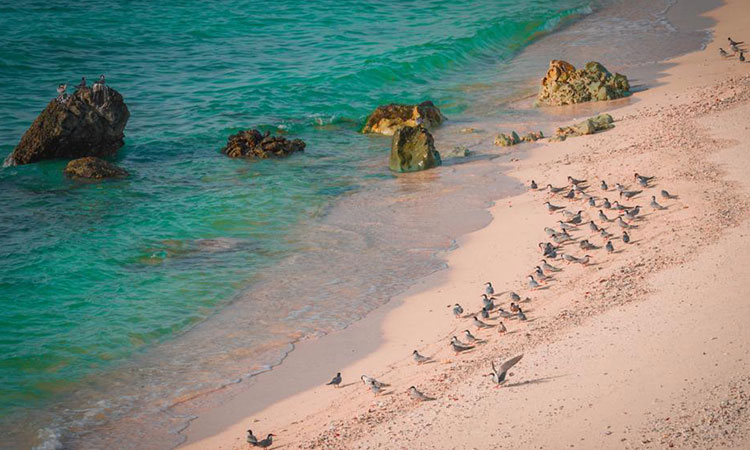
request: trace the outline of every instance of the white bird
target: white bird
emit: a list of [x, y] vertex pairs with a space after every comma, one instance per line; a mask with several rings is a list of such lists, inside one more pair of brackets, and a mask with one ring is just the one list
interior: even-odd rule
[[493, 360], [492, 364], [491, 362], [492, 372], [487, 376], [491, 376], [493, 381], [498, 387], [506, 382], [507, 372], [523, 358], [523, 354], [520, 354], [502, 363], [498, 369], [495, 365]]

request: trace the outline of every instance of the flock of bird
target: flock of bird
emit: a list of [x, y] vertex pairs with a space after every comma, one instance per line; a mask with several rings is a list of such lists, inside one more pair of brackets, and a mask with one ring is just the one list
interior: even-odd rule
[[[739, 62], [745, 62], [744, 50], [744, 41], [737, 42], [737, 41], [732, 40], [730, 36], [728, 39], [729, 48], [733, 53], [735, 55], [739, 54]], [[719, 48], [719, 52], [720, 56], [725, 57], [730, 57], [731, 55], [726, 51], [722, 48]]]
[[[105, 76], [102, 74], [96, 82], [92, 86], [93, 97], [96, 104], [100, 104], [103, 103], [106, 97], [105, 82]], [[57, 91], [58, 94], [57, 99], [61, 103], [66, 101], [69, 97], [67, 93], [67, 83], [58, 84]], [[80, 83], [76, 86], [76, 91], [87, 87], [86, 77], [82, 76]]]
[[[526, 278], [526, 284], [529, 290], [536, 291], [564, 270], [549, 263], [559, 259], [567, 264], [574, 263], [586, 265], [594, 258], [589, 253], [576, 257], [569, 248], [576, 245], [584, 252], [604, 249], [609, 253], [615, 252], [613, 241], [617, 234], [622, 242], [626, 245], [632, 242], [629, 232], [639, 228], [643, 220], [641, 205], [626, 206], [619, 201], [634, 201], [646, 195], [645, 190], [654, 188], [654, 177], [634, 173], [633, 182], [639, 187], [632, 189], [617, 182], [612, 189], [603, 179], [599, 183], [599, 190], [595, 195], [586, 180], [567, 177], [568, 186], [556, 187], [550, 184], [541, 189], [533, 179], [530, 184], [530, 190], [546, 191], [548, 198], [556, 197], [586, 206], [595, 213], [584, 213], [584, 210], [554, 205], [549, 200], [543, 203], [549, 214], [560, 214], [561, 218], [556, 221], [557, 228], [545, 227], [544, 231], [552, 241], [538, 243], [543, 258]], [[528, 321], [521, 304], [532, 301], [528, 296], [523, 299], [516, 291], [506, 291], [510, 303], [507, 309], [496, 303], [505, 292], [497, 294], [491, 282], [486, 282], [481, 297], [481, 308], [475, 313], [467, 313], [459, 303], [448, 305], [456, 319], [468, 319], [476, 330], [481, 331], [495, 328], [500, 335], [508, 331], [503, 320]], [[469, 328], [463, 330], [463, 341], [453, 335], [448, 344], [456, 355], [472, 350], [488, 340], [476, 337]], [[496, 387], [502, 386], [507, 380], [509, 370], [522, 360], [523, 353], [502, 362], [498, 367], [492, 361], [489, 376]], [[360, 381], [376, 396], [390, 385], [363, 374]], [[269, 447], [272, 443], [273, 433], [259, 442], [250, 429], [246, 441], [256, 447]], [[415, 401], [436, 400], [412, 386], [405, 392]], [[410, 356], [416, 365], [421, 365], [432, 361], [431, 357], [422, 355], [415, 349]], [[649, 205], [654, 212], [668, 209], [657, 201], [656, 195], [651, 195]], [[340, 371], [326, 384], [338, 388], [343, 380]], [[663, 201], [675, 200], [679, 197], [661, 189], [658, 193]], [[601, 241], [600, 246], [592, 242], [597, 235]], [[618, 200], [609, 201], [614, 194]], [[574, 237], [578, 233], [584, 233], [584, 236]], [[584, 221], [585, 214], [590, 218]]]

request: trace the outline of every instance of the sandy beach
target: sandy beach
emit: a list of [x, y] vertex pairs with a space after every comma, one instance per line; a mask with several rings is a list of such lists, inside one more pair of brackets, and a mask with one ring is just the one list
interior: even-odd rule
[[[247, 428], [259, 436], [275, 433], [274, 448], [366, 449], [635, 448], [750, 448], [750, 329], [745, 325], [750, 315], [750, 183], [746, 177], [750, 170], [750, 64], [718, 56], [728, 37], [747, 40], [747, 4], [730, 0], [705, 15], [713, 21], [714, 40], [706, 49], [666, 62], [656, 84], [607, 110], [615, 119], [615, 128], [597, 134], [553, 142], [520, 145], [493, 163], [526, 185], [533, 179], [540, 185], [566, 186], [568, 176], [586, 180], [591, 194], [643, 208], [639, 219], [632, 222], [631, 243], [621, 241], [622, 230], [614, 223], [606, 224], [615, 252], [606, 252], [603, 238], [583, 225], [571, 233], [576, 240], [561, 250], [576, 256], [592, 255], [589, 265], [549, 261], [562, 269], [538, 289], [530, 290], [525, 279], [542, 258], [537, 244], [548, 240], [543, 227], [555, 227], [563, 215], [547, 213], [544, 201], [583, 212], [584, 221], [597, 220], [598, 209], [535, 189], [496, 203], [491, 209], [492, 224], [459, 240], [456, 249], [447, 255], [448, 268], [421, 280], [408, 291], [346, 329], [322, 338], [301, 342], [282, 365], [251, 380], [249, 388], [190, 423], [182, 449], [244, 449]], [[501, 319], [509, 331], [500, 334], [495, 328], [476, 330], [470, 318], [455, 319], [448, 306], [458, 302], [469, 312], [479, 311], [486, 280], [494, 284], [498, 304], [509, 309], [509, 290], [519, 293], [528, 320]], [[524, 354], [501, 389], [495, 387], [488, 376], [491, 366], [517, 354]], [[448, 345], [453, 334], [463, 340], [464, 328], [487, 342], [456, 356]], [[389, 385], [376, 397], [360, 380], [363, 373]], [[618, 182], [643, 193], [622, 201], [613, 186]], [[416, 403], [405, 392], [412, 385], [436, 400]], [[635, 172], [655, 177], [648, 188], [640, 188], [632, 176]], [[410, 357], [414, 348], [434, 361], [417, 366]], [[341, 388], [324, 385], [338, 371], [343, 375]], [[598, 248], [584, 252], [577, 242], [587, 238]], [[667, 209], [655, 210], [649, 205], [652, 194]], [[678, 198], [664, 200], [659, 193], [663, 188]], [[600, 180], [607, 180], [610, 191], [600, 191]], [[611, 219], [617, 212], [604, 210]]]

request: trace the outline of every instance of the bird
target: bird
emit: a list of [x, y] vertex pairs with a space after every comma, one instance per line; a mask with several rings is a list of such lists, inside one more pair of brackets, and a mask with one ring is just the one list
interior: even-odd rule
[[586, 182], [586, 180], [579, 180], [574, 178], [570, 176], [568, 176], [567, 179], [570, 185], [576, 185], [581, 184]]
[[529, 275], [528, 278], [528, 284], [530, 289], [536, 289], [540, 287], [539, 283], [534, 279], [533, 275]]
[[616, 182], [615, 187], [618, 191], [622, 191], [626, 190], [626, 187], [623, 185], [619, 183], [617, 183]]
[[510, 307], [510, 311], [514, 313], [517, 313], [520, 309], [519, 305], [517, 303], [513, 302], [511, 302]]
[[366, 385], [376, 397], [377, 396], [383, 391], [383, 387], [373, 383], [366, 383]]
[[594, 250], [599, 248], [595, 245], [591, 243], [586, 239], [587, 240], [583, 240], [579, 243], [581, 249], [586, 250]]
[[603, 202], [601, 206], [606, 209], [611, 209], [611, 205], [609, 200], [607, 198], [603, 198]]
[[540, 266], [535, 266], [534, 271], [535, 269], [535, 273], [541, 280], [546, 279], [550, 277], [546, 275], [543, 270]]
[[484, 319], [490, 319], [490, 314], [489, 310], [485, 307], [484, 306], [480, 312], [481, 317]]
[[607, 183], [603, 180], [602, 180], [600, 185], [600, 189], [604, 191], [608, 191], [608, 187]]
[[673, 195], [669, 193], [669, 192], [665, 190], [661, 190], [660, 194], [663, 198], [668, 199], [677, 199], [678, 197], [677, 195]]
[[626, 232], [628, 231], [623, 231], [622, 239], [624, 243], [628, 244], [630, 241], [630, 235]]
[[421, 355], [417, 350], [414, 350], [412, 354], [413, 358], [413, 359], [416, 363], [420, 365], [427, 362], [431, 360], [431, 359], [432, 358]]
[[547, 208], [550, 213], [563, 209], [565, 208], [561, 206], [557, 206], [553, 205], [549, 202], [545, 202], [544, 204]]
[[248, 429], [247, 432], [248, 434], [246, 439], [247, 443], [251, 444], [252, 445], [256, 445], [258, 442], [257, 437], [253, 435], [252, 430]]
[[261, 440], [254, 444], [253, 445], [257, 447], [266, 448], [270, 447], [272, 444], [272, 438], [276, 436], [277, 435], [271, 434], [269, 433], [265, 439]]
[[518, 318], [522, 321], [526, 321], [527, 319], [526, 315], [524, 313], [519, 306], [519, 310], [517, 314]]
[[501, 333], [501, 334], [506, 332], [507, 330], [507, 329], [502, 321], [498, 325], [498, 332]]
[[534, 190], [538, 189], [538, 187], [537, 183], [533, 180], [531, 180], [530, 187], [533, 191]]
[[411, 386], [408, 390], [408, 393], [411, 398], [418, 401], [428, 401], [435, 400], [435, 399], [427, 396], [418, 390], [415, 386]]
[[562, 233], [556, 233], [552, 235], [552, 238], [556, 243], [561, 244], [569, 240], [569, 235], [566, 234], [564, 229]]
[[487, 295], [493, 295], [494, 293], [494, 289], [491, 283], [492, 282], [486, 282], [485, 285], [486, 286], [485, 291]]
[[606, 246], [605, 246], [608, 253], [612, 253], [614, 252], [614, 248], [612, 243], [611, 241], [607, 241]]
[[567, 199], [571, 199], [575, 198], [575, 191], [573, 190], [571, 190], [563, 197]]
[[600, 229], [592, 219], [589, 223], [590, 232], [595, 233], [600, 231]]
[[623, 211], [628, 210], [633, 208], [633, 207], [622, 205], [617, 201], [615, 201], [612, 206], [612, 210], [613, 209], [620, 211]]
[[722, 48], [719, 48], [719, 52], [720, 56], [727, 57], [728, 57], [728, 53]]
[[652, 196], [651, 199], [650, 205], [653, 209], [658, 210], [663, 210], [667, 208], [663, 206], [658, 203], [656, 199], [656, 196]]
[[86, 80], [85, 76], [82, 76], [80, 83], [76, 86], [78, 90], [86, 87]]
[[[500, 317], [504, 318], [509, 319], [514, 315], [506, 311], [502, 308], [498, 308], [498, 313]], [[515, 303], [511, 303], [512, 306]]]
[[482, 299], [484, 307], [488, 310], [493, 310], [495, 307], [493, 298], [488, 297], [486, 294], [482, 294]]
[[561, 229], [564, 230], [572, 230], [576, 229], [576, 225], [564, 222], [562, 220], [558, 220], [558, 224]]
[[640, 206], [638, 205], [632, 209], [626, 210], [624, 214], [626, 218], [630, 220], [634, 220], [639, 213], [640, 211]]
[[455, 353], [457, 354], [461, 352], [467, 351], [472, 349], [475, 348], [474, 346], [466, 345], [462, 343], [458, 340], [456, 336], [453, 336], [450, 343]]
[[339, 387], [342, 381], [341, 373], [340, 372], [334, 377], [333, 377], [331, 381], [326, 384], [327, 385], [332, 385], [335, 387]]
[[389, 386], [388, 384], [380, 382], [374, 378], [370, 377], [366, 375], [362, 375], [361, 378], [362, 382], [367, 385], [374, 385], [380, 388]]
[[596, 207], [596, 202], [594, 198], [595, 197], [589, 197], [588, 201], [588, 205], [591, 207]]
[[490, 328], [495, 326], [491, 325], [481, 321], [476, 316], [473, 316], [473, 325], [479, 329]]
[[741, 62], [745, 62], [745, 57], [743, 52], [741, 50], [739, 56], [739, 61]]
[[550, 184], [549, 184], [546, 186], [548, 193], [553, 194], [555, 194], [561, 192], [567, 188], [561, 187], [563, 188], [558, 188], [554, 187]]
[[567, 221], [569, 223], [575, 224], [579, 224], [582, 222], [582, 218], [581, 213], [584, 211], [580, 210], [572, 216], [571, 215]]
[[507, 372], [523, 358], [523, 354], [520, 354], [502, 363], [499, 368], [496, 368], [494, 361], [491, 364], [492, 372], [487, 375], [492, 377], [492, 381], [499, 387], [500, 385], [504, 384], [506, 380]]
[[598, 218], [602, 221], [607, 222], [611, 222], [611, 219], [610, 219], [606, 216], [602, 210], [599, 210], [598, 214]]
[[547, 227], [545, 227], [544, 230], [547, 235], [552, 236], [556, 234], [556, 232], [553, 228]]
[[735, 44], [731, 44], [733, 45], [730, 45], [731, 50], [735, 53], [741, 52], [741, 49]]
[[452, 311], [455, 317], [459, 318], [464, 312], [464, 310], [457, 302], [453, 307]]
[[655, 177], [656, 176], [644, 176], [636, 172], [635, 174], [634, 172], [634, 179], [636, 179], [636, 181], [641, 180], [648, 182], [652, 181]]
[[617, 224], [622, 228], [628, 229], [632, 226], [628, 224], [622, 219], [622, 216], [618, 216], [616, 220], [617, 220]]
[[101, 74], [98, 81], [97, 82], [102, 85], [106, 84], [105, 83], [105, 75], [103, 74]]
[[728, 41], [730, 46], [732, 45], [737, 46], [745, 43], [743, 42], [745, 41], [737, 42], [731, 39], [731, 37], [728, 37]]
[[562, 213], [566, 218], [571, 219], [575, 217], [580, 215], [582, 212], [582, 210], [577, 210], [579, 211], [575, 212], [565, 209]]
[[639, 185], [645, 188], [649, 187], [648, 181], [643, 178], [637, 178], [637, 181]]
[[59, 84], [57, 88], [58, 98], [59, 99], [64, 99], [65, 97], [65, 93], [67, 88], [67, 84]]
[[485, 341], [478, 339], [468, 330], [464, 330], [464, 334], [466, 338], [468, 343], [481, 343], [485, 342]]
[[521, 300], [520, 296], [515, 292], [513, 291], [512, 290], [509, 294], [510, 297], [512, 301], [516, 301], [516, 302]]
[[582, 265], [586, 265], [590, 262], [591, 256], [587, 254], [583, 257], [578, 259], [576, 262]]
[[562, 269], [553, 266], [547, 263], [548, 262], [544, 259], [541, 260], [541, 265], [543, 269], [549, 272], [560, 272]]
[[602, 228], [600, 231], [600, 233], [601, 237], [605, 239], [609, 239], [612, 235], [606, 231], [606, 230]]
[[621, 198], [624, 197], [628, 199], [632, 198], [639, 194], [643, 192], [642, 190], [637, 190], [639, 191], [622, 191], [620, 192], [620, 196]]

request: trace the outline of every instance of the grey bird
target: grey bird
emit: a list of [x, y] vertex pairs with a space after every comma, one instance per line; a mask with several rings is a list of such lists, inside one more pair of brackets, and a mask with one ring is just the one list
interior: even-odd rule
[[413, 359], [416, 363], [420, 365], [427, 362], [431, 360], [432, 358], [421, 355], [417, 350], [414, 350], [412, 354], [413, 358]]
[[533, 275], [529, 275], [528, 278], [528, 284], [530, 289], [536, 289], [540, 287], [539, 283], [534, 279]]
[[377, 396], [383, 391], [383, 388], [382, 387], [372, 383], [367, 383], [366, 385], [376, 397]]
[[523, 321], [527, 321], [527, 318], [523, 311], [522, 311], [520, 307], [519, 306], [519, 310], [517, 314], [519, 320]]
[[561, 255], [563, 259], [567, 262], [572, 262], [576, 263], [580, 262], [580, 259], [572, 255], [565, 253]]
[[563, 233], [555, 233], [552, 237], [553, 241], [558, 244], [561, 244], [569, 240], [569, 235], [564, 234], [564, 230], [563, 229]]
[[553, 212], [563, 209], [565, 208], [561, 206], [552, 205], [550, 202], [545, 202], [544, 204], [547, 208], [548, 212], [552, 213]]
[[362, 382], [367, 385], [374, 385], [380, 388], [386, 387], [390, 385], [389, 384], [383, 383], [373, 378], [366, 375], [362, 375], [361, 378]]
[[648, 182], [652, 181], [655, 177], [656, 176], [645, 176], [640, 174], [636, 172], [635, 174], [634, 172], [634, 179], [636, 179], [636, 181], [641, 180]]
[[677, 195], [673, 195], [669, 193], [669, 192], [665, 190], [661, 190], [660, 194], [663, 198], [668, 199], [677, 199], [678, 197]]
[[556, 258], [557, 254], [557, 250], [551, 243], [547, 242], [548, 243], [540, 243], [539, 246], [542, 250], [543, 254], [543, 256], [549, 257], [553, 259]]
[[630, 235], [626, 232], [628, 231], [623, 231], [622, 239], [624, 243], [628, 244], [629, 242], [630, 244]]
[[606, 231], [606, 230], [602, 228], [600, 231], [600, 233], [601, 237], [605, 239], [609, 239], [612, 235]]
[[628, 229], [631, 228], [631, 225], [627, 224], [622, 218], [622, 216], [618, 216], [617, 221], [617, 225], [621, 227], [622, 228]]
[[67, 84], [59, 84], [57, 88], [58, 98], [59, 99], [64, 99], [66, 94]]
[[730, 45], [731, 50], [735, 53], [737, 53], [741, 52], [741, 49], [736, 45]]
[[538, 275], [536, 276], [543, 280], [548, 278], [550, 277], [546, 275], [543, 270], [540, 266], [536, 266], [534, 270], [535, 270], [535, 274]]
[[614, 252], [614, 248], [612, 242], [608, 240], [605, 247], [608, 253], [610, 253]]
[[668, 209], [658, 203], [655, 196], [653, 196], [651, 197], [650, 206], [655, 210], [661, 210]]
[[591, 256], [587, 254], [583, 257], [578, 259], [576, 262], [582, 265], [586, 265], [590, 262]]
[[564, 230], [573, 230], [577, 228], [578, 227], [574, 224], [567, 223], [562, 221], [563, 220], [558, 220], [558, 224], [561, 229]]
[[517, 313], [520, 309], [520, 308], [518, 304], [514, 302], [511, 302], [510, 307], [511, 312]]
[[588, 201], [588, 205], [591, 207], [595, 207], [597, 206], [594, 197], [589, 197]]
[[566, 209], [562, 211], [563, 216], [564, 216], [569, 219], [574, 217], [578, 215], [583, 211], [581, 210], [574, 212]]
[[531, 180], [530, 187], [533, 191], [534, 190], [538, 189], [538, 187], [537, 183], [533, 180]]
[[625, 217], [630, 220], [634, 220], [636, 217], [640, 212], [640, 206], [638, 205], [633, 208], [625, 211]]
[[591, 232], [594, 233], [599, 232], [600, 230], [600, 229], [593, 220], [589, 222], [589, 227]]
[[424, 394], [418, 390], [415, 386], [411, 386], [408, 390], [408, 393], [410, 397], [414, 400], [419, 401], [430, 401], [435, 400], [435, 399]]
[[728, 57], [729, 56], [727, 52], [722, 48], [719, 48], [719, 52], [720, 56], [724, 57]]
[[573, 190], [571, 190], [563, 197], [567, 199], [571, 199], [575, 198], [575, 191]]
[[574, 185], [578, 185], [586, 182], [586, 180], [579, 180], [574, 178], [570, 176], [567, 177], [569, 184]]
[[593, 250], [598, 249], [598, 247], [587, 240], [582, 240], [579, 245], [580, 245], [580, 248], [584, 250]]
[[507, 332], [507, 329], [502, 321], [498, 325], [498, 332], [502, 334], [503, 333]]
[[481, 317], [484, 319], [490, 319], [490, 311], [485, 307], [484, 306], [480, 312]]
[[585, 194], [583, 187], [577, 184], [574, 184], [573, 186], [573, 190], [576, 194], [581, 193], [581, 194]]
[[568, 223], [579, 224], [582, 222], [582, 218], [581, 213], [584, 211], [580, 210], [576, 213], [576, 214], [570, 217], [567, 221]]
[[509, 294], [510, 297], [512, 301], [520, 301], [521, 298], [520, 297], [516, 292], [512, 291]]
[[730, 46], [732, 45], [736, 46], [744, 44], [744, 41], [742, 41], [738, 42], [731, 39], [731, 37], [728, 37], [728, 42]]
[[611, 222], [611, 219], [610, 219], [606, 216], [602, 210], [599, 210], [598, 214], [598, 218], [602, 221], [607, 222]]
[[633, 209], [633, 207], [629, 206], [622, 205], [617, 201], [615, 201], [612, 206], [614, 210], [623, 211]]
[[637, 178], [637, 181], [640, 186], [645, 188], [649, 187], [649, 185], [648, 181], [643, 178]]
[[105, 75], [103, 74], [101, 74], [98, 81], [99, 84], [104, 85], [105, 83]]
[[523, 358], [523, 353], [502, 363], [499, 368], [496, 368], [494, 361], [491, 363], [492, 371], [493, 372], [487, 375], [491, 376], [493, 381], [498, 387], [506, 382], [507, 372]]
[[453, 306], [452, 311], [455, 317], [460, 318], [463, 313], [464, 313], [464, 309], [457, 303], [454, 305]]
[[485, 291], [487, 295], [493, 295], [494, 293], [494, 289], [491, 283], [492, 282], [486, 282], [485, 285], [486, 286]]
[[86, 87], [86, 80], [85, 76], [82, 76], [80, 83], [76, 86], [77, 89], [81, 89]]
[[617, 183], [616, 182], [615, 187], [617, 191], [622, 191], [626, 190], [626, 187], [623, 185], [619, 183]]
[[256, 445], [258, 442], [257, 437], [253, 435], [252, 430], [248, 429], [247, 432], [248, 434], [246, 439], [247, 443], [251, 444], [252, 445]]
[[606, 209], [611, 209], [611, 205], [609, 200], [607, 198], [603, 198], [603, 202], [601, 206]]
[[[552, 272], [560, 272], [562, 269], [556, 267], [549, 264], [548, 263], [545, 259], [541, 259], [541, 266], [545, 271]], [[519, 299], [520, 301], [520, 296]]]
[[334, 377], [333, 377], [331, 381], [326, 384], [327, 385], [332, 385], [335, 387], [339, 387], [342, 381], [341, 373], [340, 372]]
[[464, 334], [468, 343], [470, 344], [475, 343], [482, 343], [486, 342], [486, 341], [479, 339], [478, 339], [468, 330], [464, 330]]
[[549, 236], [552, 236], [556, 234], [556, 232], [553, 228], [547, 227], [544, 228], [545, 233]]
[[476, 314], [475, 316], [473, 316], [473, 325], [479, 329], [482, 329], [494, 327], [494, 325], [486, 324], [488, 323], [483, 322], [477, 318]]
[[269, 433], [265, 439], [261, 440], [254, 444], [251, 444], [257, 447], [263, 448], [267, 448], [271, 446], [273, 442], [272, 443], [273, 439], [271, 439], [277, 435], [271, 434]]
[[456, 336], [453, 336], [450, 343], [455, 353], [457, 354], [461, 352], [467, 351], [472, 349], [475, 348], [474, 346], [466, 345], [462, 343], [458, 340]]
[[624, 197], [628, 199], [632, 198], [639, 194], [643, 192], [642, 190], [638, 190], [636, 191], [622, 191], [620, 192], [620, 196], [621, 198]]
[[608, 191], [608, 187], [607, 183], [603, 180], [602, 180], [600, 185], [600, 189], [604, 191]]
[[[502, 308], [498, 308], [498, 313], [500, 317], [504, 318], [509, 319], [513, 317], [513, 314], [510, 313], [506, 311]], [[515, 303], [511, 303], [512, 305]]]
[[555, 194], [561, 192], [567, 188], [563, 187], [559, 188], [554, 187], [550, 184], [549, 183], [546, 187], [547, 191], [551, 194]]
[[484, 307], [488, 310], [493, 310], [495, 307], [493, 298], [488, 297], [486, 294], [482, 294], [482, 299]]

